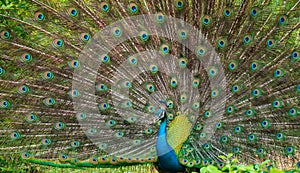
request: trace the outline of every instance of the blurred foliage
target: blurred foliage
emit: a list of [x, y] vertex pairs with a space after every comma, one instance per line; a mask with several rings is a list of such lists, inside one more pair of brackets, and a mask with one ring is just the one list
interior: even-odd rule
[[233, 156], [231, 153], [226, 156], [218, 156], [224, 161], [225, 165], [224, 163], [223, 167], [218, 167], [213, 165], [209, 165], [201, 168], [200, 171], [200, 173], [270, 173], [290, 173], [294, 172], [295, 173], [300, 171], [300, 168], [296, 168], [291, 170], [280, 170], [276, 168], [269, 164], [271, 160], [267, 160], [257, 164], [249, 165], [238, 164], [239, 161], [235, 158]]
[[[2, 14], [10, 16], [17, 16], [22, 20], [28, 17], [33, 15], [31, 11], [27, 10], [27, 9], [31, 8], [32, 5], [27, 1], [25, 0], [0, 0], [0, 14]], [[16, 33], [18, 37], [26, 38], [27, 34], [25, 30], [24, 31], [24, 26], [20, 25], [15, 21], [11, 20], [6, 20], [4, 17], [0, 16], [0, 28], [3, 29], [3, 28], [7, 29], [12, 30]]]

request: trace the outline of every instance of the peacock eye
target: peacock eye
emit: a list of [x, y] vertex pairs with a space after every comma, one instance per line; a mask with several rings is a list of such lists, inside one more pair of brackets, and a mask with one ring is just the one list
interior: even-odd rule
[[161, 24], [162, 23], [165, 21], [165, 17], [163, 13], [159, 12], [156, 14], [156, 18], [155, 18], [157, 23]]
[[168, 54], [169, 52], [169, 46], [165, 44], [163, 44], [160, 48], [161, 52], [164, 54]]
[[64, 45], [64, 41], [61, 39], [54, 39], [52, 42], [53, 47], [58, 49], [63, 47]]
[[256, 7], [255, 7], [251, 9], [250, 12], [251, 17], [255, 18], [258, 17], [259, 9]]
[[103, 10], [106, 11], [108, 10], [108, 5], [104, 4], [106, 5], [103, 5]]
[[72, 16], [74, 16], [78, 13], [77, 12], [76, 10], [72, 10], [71, 12]]
[[21, 152], [21, 158], [26, 160], [30, 158], [31, 154], [27, 152], [23, 152], [22, 154]]
[[291, 58], [295, 60], [299, 59], [299, 53], [295, 51], [291, 54]]
[[176, 9], [181, 10], [184, 6], [184, 2], [181, 0], [175, 0], [175, 5]]
[[1, 38], [4, 39], [9, 39], [10, 37], [10, 32], [6, 31], [2, 31], [0, 34]]
[[129, 6], [129, 12], [133, 14], [136, 14], [138, 12], [138, 8], [137, 4], [133, 3], [130, 3]]
[[201, 21], [204, 26], [209, 27], [212, 22], [212, 18], [208, 15], [206, 15], [202, 17]]
[[138, 60], [135, 56], [131, 56], [127, 59], [129, 64], [133, 66], [136, 65], [137, 65], [138, 61]]
[[213, 76], [214, 74], [215, 76], [215, 70], [213, 69], [212, 68], [209, 72], [209, 74]]
[[117, 38], [121, 37], [122, 33], [122, 32], [121, 28], [117, 27], [113, 27], [115, 28], [112, 28], [111, 32], [113, 36]]
[[49, 98], [45, 98], [43, 101], [43, 103], [47, 106], [52, 106], [56, 104], [56, 100], [54, 98], [50, 97]]
[[38, 21], [42, 21], [46, 18], [45, 17], [44, 13], [38, 12], [37, 11], [34, 15], [36, 20]]
[[224, 16], [226, 17], [230, 17], [231, 15], [231, 13], [229, 9], [225, 9], [224, 12]]
[[206, 52], [206, 51], [205, 47], [201, 46], [199, 46], [196, 50], [196, 55], [200, 58], [205, 56]]
[[147, 83], [145, 86], [147, 91], [151, 93], [155, 91], [155, 87], [153, 83]]
[[105, 65], [109, 64], [110, 62], [110, 56], [106, 54], [104, 54], [99, 57], [99, 58], [101, 62]]
[[86, 33], [81, 33], [80, 35], [80, 39], [84, 42], [88, 42], [89, 41], [91, 37], [90, 34]]
[[109, 4], [106, 2], [101, 2], [100, 5], [102, 12], [108, 12], [109, 10]]
[[76, 113], [76, 116], [77, 120], [84, 120], [86, 118], [86, 114], [83, 112], [80, 112]]
[[20, 60], [24, 62], [28, 62], [32, 61], [32, 57], [31, 54], [27, 53], [23, 53], [25, 54], [22, 54], [20, 58], [22, 59]]
[[143, 31], [141, 32], [140, 33], [140, 38], [142, 42], [146, 42], [149, 38], [149, 36], [148, 32], [144, 31]]
[[280, 141], [283, 141], [285, 138], [285, 134], [280, 132], [276, 134], [276, 139]]
[[16, 140], [20, 138], [21, 137], [20, 133], [16, 132], [12, 132], [10, 135], [10, 137], [12, 140]]
[[3, 99], [1, 100], [0, 101], [0, 108], [3, 109], [7, 109], [11, 108], [11, 106], [10, 102], [4, 99]]

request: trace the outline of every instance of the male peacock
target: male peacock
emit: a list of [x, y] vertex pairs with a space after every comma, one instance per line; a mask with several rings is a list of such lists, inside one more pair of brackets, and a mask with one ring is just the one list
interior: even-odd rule
[[115, 167], [153, 163], [160, 171], [179, 172], [212, 164], [223, 166], [223, 160], [217, 156], [232, 153], [243, 163], [253, 163], [268, 159], [278, 167], [300, 167], [299, 153], [300, 141], [300, 60], [299, 51], [300, 1], [270, 0], [222, 0], [177, 0], [173, 1], [147, 0], [132, 1], [122, 0], [93, 1], [85, 0], [20, 0], [12, 2], [2, 0], [0, 15], [1, 24], [0, 55], [0, 112], [1, 126], [0, 159], [2, 165], [5, 161], [13, 165], [21, 165], [23, 161], [56, 167], [80, 168], [85, 167]]

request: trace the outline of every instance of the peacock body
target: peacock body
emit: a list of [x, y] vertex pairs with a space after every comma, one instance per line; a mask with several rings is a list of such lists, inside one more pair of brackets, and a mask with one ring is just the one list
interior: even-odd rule
[[254, 163], [269, 159], [274, 166], [291, 168], [296, 166], [300, 167], [299, 153], [300, 141], [300, 65], [299, 61], [300, 33], [300, 1], [296, 0], [291, 1], [251, 0], [244, 1], [232, 0], [223, 1], [209, 0], [205, 1], [191, 0], [162, 1], [156, 0], [125, 1], [121, 0], [94, 1], [83, 0], [20, 0], [16, 2], [1, 1], [0, 24], [1, 37], [0, 42], [0, 114], [1, 124], [0, 161], [15, 166], [20, 165], [24, 162], [58, 167], [71, 168], [93, 167], [102, 168], [116, 168], [129, 165], [155, 165], [159, 171], [180, 172], [197, 169], [210, 164], [224, 167], [224, 160], [217, 156], [232, 153], [242, 163]]

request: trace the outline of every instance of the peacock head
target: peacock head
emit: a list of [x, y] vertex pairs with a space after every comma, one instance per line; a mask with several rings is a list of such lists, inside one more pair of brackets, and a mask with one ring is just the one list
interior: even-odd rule
[[162, 120], [167, 117], [166, 112], [167, 111], [165, 111], [168, 106], [166, 102], [166, 101], [161, 100], [158, 102], [163, 103], [163, 106], [159, 107], [161, 108], [156, 111], [155, 122], [157, 122]]

